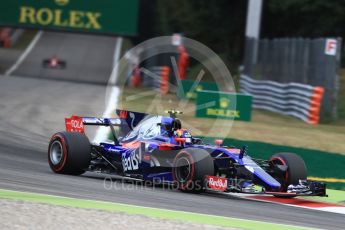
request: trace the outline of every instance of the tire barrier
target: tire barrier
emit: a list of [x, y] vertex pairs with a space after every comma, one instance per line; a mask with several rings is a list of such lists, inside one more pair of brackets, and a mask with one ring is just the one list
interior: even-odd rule
[[1, 28], [3, 29], [0, 29], [0, 47], [6, 48], [10, 48], [17, 43], [18, 40], [22, 35], [24, 31], [23, 29]]
[[167, 94], [169, 91], [169, 82], [170, 68], [167, 66], [163, 66], [161, 70], [161, 74], [160, 75], [161, 79], [160, 86], [160, 90], [161, 94]]
[[11, 46], [11, 29], [9, 28], [4, 28], [0, 30], [0, 47], [6, 48], [10, 48]]
[[142, 80], [141, 77], [140, 71], [139, 67], [135, 67], [134, 69], [133, 67], [131, 81], [131, 85], [136, 88], [140, 87], [142, 83], [141, 80]]
[[252, 106], [255, 108], [263, 109], [282, 114], [296, 117], [310, 124], [319, 124], [319, 115], [324, 92], [324, 88], [320, 87], [314, 87], [309, 85], [297, 83], [288, 83], [284, 84], [272, 81], [262, 80], [255, 80], [245, 75], [241, 75], [240, 80], [240, 92], [246, 94], [252, 95], [253, 99]]
[[143, 80], [144, 82], [143, 86], [150, 87], [154, 89], [159, 90], [161, 94], [166, 94], [169, 92], [170, 88], [169, 86], [170, 82], [169, 83], [170, 77], [170, 67], [166, 66], [157, 66], [153, 67], [149, 70], [150, 74], [146, 73], [145, 71], [143, 76], [144, 76]]

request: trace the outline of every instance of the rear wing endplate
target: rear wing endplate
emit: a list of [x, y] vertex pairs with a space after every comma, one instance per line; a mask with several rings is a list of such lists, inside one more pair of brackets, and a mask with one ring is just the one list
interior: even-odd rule
[[117, 118], [106, 118], [86, 117], [81, 117], [73, 115], [69, 118], [65, 118], [65, 124], [67, 133], [68, 132], [78, 132], [82, 133], [86, 132], [85, 131], [84, 125], [105, 126], [111, 126], [109, 125], [117, 126], [121, 126], [121, 119]]

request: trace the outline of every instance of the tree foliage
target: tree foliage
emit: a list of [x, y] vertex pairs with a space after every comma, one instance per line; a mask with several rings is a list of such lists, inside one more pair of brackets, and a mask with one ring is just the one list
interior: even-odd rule
[[[218, 53], [224, 54], [230, 62], [235, 62], [240, 63], [242, 59], [244, 40], [244, 35], [248, 0], [155, 0], [155, 20], [154, 27], [155, 35], [170, 35], [175, 32], [181, 32], [186, 36], [197, 40], [205, 44]], [[261, 38], [290, 37], [308, 37], [308, 38], [329, 36], [334, 37], [338, 36], [345, 37], [345, 0], [263, 0], [263, 7], [261, 29]]]
[[298, 36], [303, 37], [341, 36], [345, 35], [345, 29], [344, 25], [345, 21], [345, 0], [334, 0], [330, 1], [322, 0], [266, 0], [264, 5], [262, 29], [262, 36], [267, 37], [294, 37]]
[[239, 60], [242, 53], [245, 24], [246, 6], [246, 1], [240, 0], [219, 0], [215, 1], [203, 0], [157, 0], [157, 19], [156, 30], [158, 34], [165, 35], [170, 35], [177, 32], [182, 33], [187, 37], [200, 41], [219, 53], [226, 54], [227, 58], [231, 60]]

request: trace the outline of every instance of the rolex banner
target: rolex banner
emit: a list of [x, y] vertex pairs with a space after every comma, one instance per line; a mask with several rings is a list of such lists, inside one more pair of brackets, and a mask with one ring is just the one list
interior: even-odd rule
[[84, 32], [119, 35], [137, 35], [138, 0], [50, 0], [6, 0], [1, 2], [0, 15], [0, 26], [6, 26], [21, 27], [42, 29], [61, 30], [76, 32]]
[[216, 91], [200, 90], [202, 91], [197, 91], [196, 104], [196, 117], [211, 118], [227, 119], [232, 120], [238, 120], [249, 121], [251, 120], [252, 102], [252, 96], [242, 94], [228, 93]]

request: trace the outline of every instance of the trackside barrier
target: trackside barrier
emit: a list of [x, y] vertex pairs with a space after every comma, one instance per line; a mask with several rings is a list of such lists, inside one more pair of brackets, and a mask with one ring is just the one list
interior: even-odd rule
[[154, 73], [151, 75], [147, 75], [149, 74], [144, 75], [144, 85], [148, 86], [160, 91], [161, 94], [166, 94], [168, 93], [170, 89], [169, 85], [170, 71], [170, 67], [166, 66], [155, 66], [150, 69], [150, 72]]
[[159, 76], [161, 76], [160, 89], [161, 94], [167, 94], [169, 91], [169, 82], [170, 68], [167, 66], [163, 66], [161, 71], [161, 75]]
[[142, 83], [141, 80], [142, 82], [140, 71], [141, 70], [137, 67], [136, 67], [132, 70], [131, 85], [136, 88], [140, 87]]
[[240, 82], [240, 92], [246, 94], [253, 96], [252, 106], [255, 108], [263, 109], [282, 114], [296, 117], [310, 124], [319, 124], [319, 117], [324, 91], [324, 87], [314, 87], [309, 85], [297, 83], [288, 83], [284, 84], [272, 81], [262, 80], [255, 80], [245, 75], [241, 75]]
[[10, 48], [11, 46], [11, 42], [10, 35], [11, 29], [9, 28], [3, 28], [2, 30], [1, 28], [0, 35], [0, 46], [1, 46], [5, 48]]
[[12, 29], [10, 35], [10, 45], [13, 46], [15, 45], [23, 34], [24, 33], [24, 29]]

